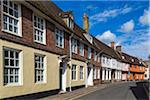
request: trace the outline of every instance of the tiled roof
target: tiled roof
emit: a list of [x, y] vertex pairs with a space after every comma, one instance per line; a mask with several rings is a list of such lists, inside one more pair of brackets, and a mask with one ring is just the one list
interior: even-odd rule
[[65, 27], [65, 29], [69, 30], [70, 31], [71, 31], [66, 25], [65, 23], [59, 15], [59, 14], [63, 12], [60, 8], [51, 1], [47, 1], [49, 0], [45, 1], [25, 1], [29, 3], [36, 8], [46, 15], [48, 16], [61, 25]]
[[119, 58], [115, 51], [110, 47], [103, 43], [99, 40], [94, 37], [93, 36], [94, 40], [94, 41], [96, 45], [94, 46], [98, 46], [98, 47], [102, 52], [103, 53], [104, 53], [110, 56], [119, 60]]
[[[92, 47], [102, 52], [103, 53], [104, 53], [118, 60], [122, 60], [120, 61], [131, 63], [136, 64], [140, 65], [139, 60], [137, 57], [134, 57], [122, 52], [120, 53], [100, 41], [101, 40], [96, 39], [93, 35], [92, 38], [93, 36], [93, 41], [94, 41], [93, 45], [87, 40], [83, 34], [87, 33], [80, 27], [75, 23], [74, 26], [74, 34], [78, 37], [80, 38], [88, 44], [88, 46]], [[67, 12], [63, 12], [63, 10], [61, 9], [51, 1], [47, 1], [49, 0], [45, 1], [25, 1], [31, 4], [33, 6], [38, 9], [45, 14], [50, 17], [61, 25], [65, 27], [67, 29], [72, 32], [71, 29], [68, 28], [65, 23], [62, 19], [62, 15], [73, 13], [69, 11]], [[122, 56], [126, 57], [124, 58], [126, 59], [122, 59]], [[134, 59], [134, 61], [131, 60]]]

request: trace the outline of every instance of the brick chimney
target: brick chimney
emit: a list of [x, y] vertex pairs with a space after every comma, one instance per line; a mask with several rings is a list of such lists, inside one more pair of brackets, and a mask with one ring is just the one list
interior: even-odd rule
[[89, 30], [89, 22], [88, 15], [85, 13], [84, 12], [83, 19], [83, 28], [86, 32], [87, 34]]
[[122, 51], [121, 48], [120, 44], [119, 46], [116, 46], [116, 50], [120, 52]]
[[115, 42], [111, 42], [110, 47], [113, 49], [115, 49]]

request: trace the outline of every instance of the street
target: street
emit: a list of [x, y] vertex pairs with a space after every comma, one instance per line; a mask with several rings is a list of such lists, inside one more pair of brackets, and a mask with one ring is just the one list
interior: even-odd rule
[[102, 89], [103, 90], [98, 90], [82, 97], [81, 97], [76, 100], [148, 100], [149, 87], [149, 83], [147, 82], [124, 82], [126, 83], [113, 85], [112, 86]]

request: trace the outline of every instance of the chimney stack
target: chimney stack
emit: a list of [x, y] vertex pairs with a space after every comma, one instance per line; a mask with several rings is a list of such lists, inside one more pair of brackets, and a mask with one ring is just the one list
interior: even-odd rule
[[122, 51], [121, 48], [120, 44], [119, 46], [116, 46], [116, 50], [120, 52]]
[[83, 27], [87, 34], [89, 31], [89, 22], [88, 15], [85, 13], [84, 12], [83, 19]]
[[111, 48], [114, 49], [115, 49], [115, 42], [111, 42]]

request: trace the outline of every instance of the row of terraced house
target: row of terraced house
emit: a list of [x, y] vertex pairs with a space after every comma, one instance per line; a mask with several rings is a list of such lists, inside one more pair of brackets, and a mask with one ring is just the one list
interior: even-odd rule
[[89, 24], [88, 17], [85, 13], [83, 16], [83, 21], [84, 27], [82, 28], [77, 25], [74, 21], [74, 17], [71, 11], [67, 11], [65, 12], [57, 6], [51, 1], [28, 1], [24, 0], [20, 1], [9, 1], [5, 0], [0, 2], [0, 17], [1, 15], [0, 24], [0, 98], [6, 98], [38, 93], [49, 91], [57, 91], [62, 92], [71, 91], [76, 88], [85, 86], [86, 87], [95, 85], [100, 83], [133, 80], [143, 80], [144, 78], [145, 67], [142, 61], [137, 58], [127, 54], [121, 51], [121, 46], [115, 46], [115, 42], [111, 42], [111, 46], [108, 46], [97, 39], [88, 32]]

